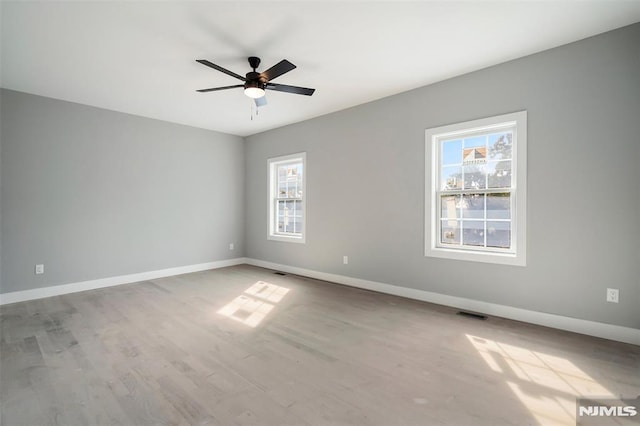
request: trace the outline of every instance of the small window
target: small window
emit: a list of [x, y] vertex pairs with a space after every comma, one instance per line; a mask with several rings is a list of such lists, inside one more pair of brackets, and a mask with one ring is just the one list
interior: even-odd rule
[[268, 238], [272, 240], [287, 241], [305, 243], [305, 203], [306, 193], [305, 189], [306, 153], [300, 153], [292, 155], [268, 159], [269, 181], [269, 215]]
[[427, 164], [431, 164], [431, 172], [427, 174], [426, 215], [427, 213], [425, 256], [525, 266], [526, 262], [526, 111], [430, 129], [426, 130], [426, 148]]

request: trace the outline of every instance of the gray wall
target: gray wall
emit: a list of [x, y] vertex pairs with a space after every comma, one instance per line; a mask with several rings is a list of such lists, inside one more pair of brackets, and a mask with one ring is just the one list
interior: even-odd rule
[[[248, 137], [245, 148], [246, 192], [246, 255], [251, 258], [553, 314], [630, 327], [640, 328], [640, 39], [640, 23], [616, 31], [319, 118]], [[517, 111], [528, 110], [528, 263], [526, 267], [504, 266], [424, 257], [424, 194], [425, 166], [424, 130], [431, 127]], [[305, 245], [267, 241], [267, 157], [307, 151], [307, 241]], [[620, 288], [620, 304], [605, 302], [606, 287]], [[349, 255], [350, 265], [342, 265], [342, 255]]]
[[[2, 293], [208, 262], [243, 256], [243, 216], [244, 142], [239, 137], [6, 90], [1, 90], [1, 199]], [[33, 269], [36, 263], [45, 263], [45, 274], [36, 276]], [[235, 242], [236, 249], [230, 252], [227, 245]]]
[[[234, 258], [241, 256], [548, 313], [625, 326], [640, 328], [640, 135], [640, 23], [613, 32], [350, 109], [246, 138], [233, 136], [5, 90], [0, 90], [0, 173], [1, 293]], [[524, 268], [424, 257], [424, 129], [519, 110], [528, 110], [529, 162], [528, 263]], [[308, 179], [307, 244], [293, 244], [267, 240], [267, 157], [307, 151]], [[605, 303], [605, 287], [620, 288], [620, 304]], [[35, 263], [45, 263], [46, 273], [37, 277], [33, 271]], [[349, 255], [350, 265], [342, 265], [342, 255]], [[228, 251], [228, 243], [235, 242], [236, 251]]]

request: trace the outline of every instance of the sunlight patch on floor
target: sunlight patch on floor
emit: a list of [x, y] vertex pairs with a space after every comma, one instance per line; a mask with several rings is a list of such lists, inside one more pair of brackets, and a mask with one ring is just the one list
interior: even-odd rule
[[240, 322], [251, 327], [255, 327], [262, 322], [267, 315], [274, 309], [275, 305], [283, 299], [289, 291], [289, 289], [262, 281], [258, 281], [229, 303], [216, 312], [217, 313]]
[[609, 391], [570, 361], [566, 359], [516, 346], [466, 334], [468, 339], [489, 367], [494, 372], [504, 375], [504, 380], [510, 389], [541, 424], [560, 424], [575, 425], [576, 398], [593, 396], [608, 397], [614, 397]]

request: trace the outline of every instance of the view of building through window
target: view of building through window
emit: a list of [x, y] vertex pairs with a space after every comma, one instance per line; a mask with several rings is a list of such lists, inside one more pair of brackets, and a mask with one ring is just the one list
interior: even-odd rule
[[277, 228], [277, 233], [297, 234], [301, 234], [303, 222], [302, 207], [303, 187], [302, 188], [303, 179], [303, 167], [302, 160], [290, 163], [285, 163], [277, 166], [277, 202], [276, 206]]
[[441, 159], [440, 202], [441, 210], [440, 243], [445, 244], [505, 248], [511, 248], [511, 200], [512, 172], [511, 157], [513, 137], [513, 132], [501, 132], [479, 136], [441, 141]]

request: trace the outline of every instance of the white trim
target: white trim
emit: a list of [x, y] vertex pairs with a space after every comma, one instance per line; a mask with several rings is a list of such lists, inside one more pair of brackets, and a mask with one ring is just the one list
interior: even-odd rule
[[67, 284], [0, 294], [0, 305], [13, 303], [49, 297], [119, 285], [172, 276], [189, 273], [221, 268], [246, 263], [246, 258], [231, 259], [165, 269], [99, 279]]
[[[527, 182], [527, 111], [520, 111], [507, 114], [432, 128], [425, 130], [425, 169], [431, 166], [431, 171], [425, 173], [425, 256], [449, 259], [493, 263], [520, 266], [526, 266]], [[511, 232], [513, 252], [504, 252], [479, 249], [475, 250], [452, 247], [443, 247], [438, 244], [440, 220], [438, 212], [439, 208], [437, 198], [439, 192], [436, 188], [440, 173], [439, 152], [439, 141], [444, 138], [455, 137], [504, 128], [513, 128], [515, 139], [513, 146], [512, 158], [514, 162], [512, 168], [515, 178], [515, 186], [510, 191], [513, 198], [513, 213], [511, 221]]]
[[126, 284], [189, 273], [214, 269], [242, 264], [246, 264], [290, 273], [349, 286], [452, 307], [553, 328], [631, 344], [640, 345], [640, 329], [631, 328], [579, 319], [484, 302], [367, 280], [295, 267], [251, 258], [236, 258], [226, 260], [126, 275], [42, 288], [8, 293], [0, 294], [0, 306], [13, 303]]
[[383, 283], [345, 276], [279, 264], [250, 258], [246, 258], [246, 263], [252, 265], [281, 271], [349, 286], [452, 307], [482, 313], [488, 315], [510, 319], [553, 328], [631, 344], [640, 345], [640, 330], [632, 328], [568, 317], [479, 301]]
[[[299, 243], [305, 244], [306, 240], [306, 191], [307, 173], [306, 152], [301, 152], [267, 159], [268, 171], [267, 181], [269, 185], [267, 192], [268, 198], [268, 207], [269, 211], [267, 228], [268, 232], [267, 239], [275, 241]], [[276, 184], [277, 180], [276, 169], [279, 164], [296, 161], [302, 161], [302, 168], [303, 172], [302, 187], [302, 229], [299, 235], [290, 235], [276, 232], [275, 227], [275, 220]]]

